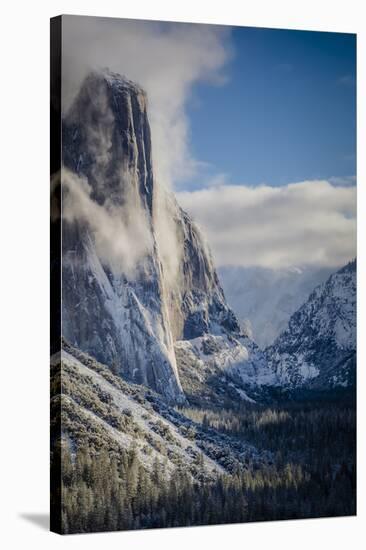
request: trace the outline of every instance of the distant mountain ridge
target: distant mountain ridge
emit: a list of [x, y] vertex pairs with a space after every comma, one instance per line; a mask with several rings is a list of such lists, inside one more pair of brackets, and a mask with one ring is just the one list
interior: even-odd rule
[[316, 286], [325, 281], [338, 268], [315, 268], [309, 267], [278, 269], [273, 269], [261, 267], [221, 266], [218, 271], [228, 303], [234, 310], [240, 321], [249, 332], [254, 341], [263, 349], [271, 345], [274, 341], [287, 327], [291, 315], [302, 306]]
[[274, 372], [282, 385], [294, 388], [299, 387], [305, 387], [318, 390], [329, 390], [333, 388], [347, 388], [355, 385], [356, 365], [356, 259], [328, 277], [327, 281], [316, 287], [305, 304], [292, 315], [287, 328], [266, 351], [267, 359], [270, 367]]

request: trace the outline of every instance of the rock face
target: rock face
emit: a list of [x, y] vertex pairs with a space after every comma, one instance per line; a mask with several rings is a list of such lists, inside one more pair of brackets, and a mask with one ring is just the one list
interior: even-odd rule
[[266, 351], [269, 364], [277, 376], [281, 385], [292, 387], [305, 387], [322, 391], [337, 388], [354, 386], [355, 382], [356, 350], [356, 260], [354, 260], [328, 278], [326, 282], [316, 287], [305, 304], [291, 317], [288, 327]]
[[118, 75], [107, 71], [89, 74], [74, 103], [63, 119], [62, 224], [63, 263], [62, 270], [62, 334], [70, 344], [90, 354], [128, 380], [152, 388], [172, 402], [184, 402], [173, 342], [201, 338], [207, 335], [224, 340], [224, 348], [235, 346], [240, 361], [231, 360], [230, 369], [253, 372], [252, 354], [264, 356], [241, 331], [237, 319], [227, 304], [208, 249], [197, 227], [176, 202], [174, 196], [160, 187], [154, 179], [151, 154], [151, 142], [146, 95], [137, 85]]
[[74, 104], [63, 120], [63, 279], [62, 324], [64, 337], [71, 343], [107, 364], [116, 372], [135, 382], [151, 387], [173, 401], [183, 399], [176, 363], [163, 285], [162, 268], [153, 227], [154, 184], [151, 160], [151, 141], [146, 109], [146, 96], [138, 86], [111, 73], [91, 73], [84, 83]]

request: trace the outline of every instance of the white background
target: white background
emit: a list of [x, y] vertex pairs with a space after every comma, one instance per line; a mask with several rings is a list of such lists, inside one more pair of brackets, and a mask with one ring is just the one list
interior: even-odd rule
[[[0, 251], [1, 255], [0, 286], [1, 343], [0, 406], [1, 429], [0, 542], [3, 548], [99, 548], [103, 545], [109, 548], [175, 548], [279, 548], [283, 549], [360, 548], [365, 534], [366, 511], [365, 470], [365, 403], [366, 399], [365, 330], [365, 289], [364, 244], [361, 237], [365, 235], [365, 149], [366, 98], [365, 83], [366, 62], [365, 55], [366, 32], [361, 1], [289, 0], [243, 2], [231, 0], [220, 1], [217, 7], [211, 1], [187, 0], [178, 3], [155, 0], [121, 2], [89, 0], [85, 2], [71, 1], [28, 2], [9, 1], [2, 5], [0, 38], [1, 42], [0, 55], [1, 106], [0, 119], [1, 143], [0, 196]], [[358, 473], [358, 518], [297, 521], [214, 527], [60, 537], [47, 531], [48, 497], [49, 484], [48, 441], [49, 408], [48, 397], [48, 377], [49, 283], [48, 279], [49, 209], [49, 17], [63, 13], [203, 22], [335, 31], [358, 32], [358, 137], [358, 212], [359, 248], [358, 252], [359, 338], [358, 388], [359, 400]]]

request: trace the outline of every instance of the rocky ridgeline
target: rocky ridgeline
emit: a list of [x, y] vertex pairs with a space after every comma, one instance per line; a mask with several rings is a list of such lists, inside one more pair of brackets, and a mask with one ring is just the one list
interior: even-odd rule
[[355, 385], [356, 347], [356, 260], [354, 260], [328, 278], [326, 282], [317, 286], [303, 306], [292, 315], [287, 328], [266, 351], [268, 361], [271, 368], [277, 375], [282, 385], [292, 387], [306, 387], [318, 390], [327, 390], [335, 388], [346, 388]]

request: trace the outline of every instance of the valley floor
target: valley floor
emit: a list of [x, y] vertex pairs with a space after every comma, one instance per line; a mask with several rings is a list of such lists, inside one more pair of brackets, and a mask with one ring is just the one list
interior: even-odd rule
[[298, 402], [274, 407], [243, 403], [237, 408], [206, 408], [186, 406], [178, 409], [168, 407], [149, 391], [123, 382], [94, 360], [80, 353], [77, 359], [65, 353], [62, 372], [62, 398], [58, 392], [57, 383], [60, 373], [60, 363], [56, 361], [53, 366], [53, 403], [56, 411], [60, 407], [62, 418], [62, 437], [53, 440], [53, 458], [54, 480], [61, 472], [62, 484], [53, 488], [54, 530], [65, 533], [181, 526], [332, 516], [352, 515], [356, 513], [355, 406], [353, 399], [344, 397], [332, 402]]

